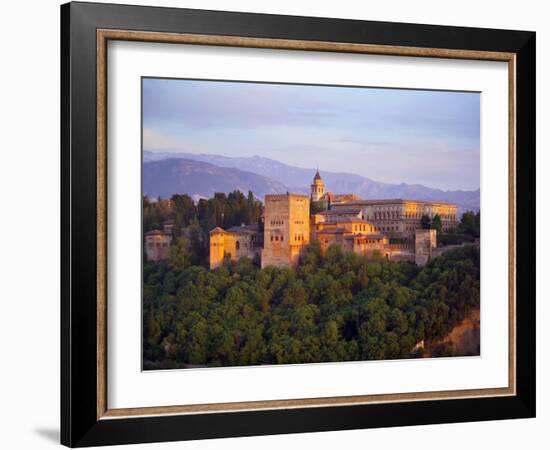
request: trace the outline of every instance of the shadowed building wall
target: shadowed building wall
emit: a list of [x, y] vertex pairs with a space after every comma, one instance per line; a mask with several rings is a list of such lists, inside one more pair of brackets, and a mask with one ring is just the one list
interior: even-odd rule
[[424, 266], [431, 258], [434, 251], [437, 247], [437, 231], [433, 229], [428, 230], [416, 230], [415, 235], [415, 260], [416, 264], [420, 266]]
[[172, 238], [171, 228], [165, 226], [163, 230], [155, 229], [145, 233], [145, 250], [148, 262], [149, 261], [159, 262], [168, 259], [169, 253], [169, 249]]

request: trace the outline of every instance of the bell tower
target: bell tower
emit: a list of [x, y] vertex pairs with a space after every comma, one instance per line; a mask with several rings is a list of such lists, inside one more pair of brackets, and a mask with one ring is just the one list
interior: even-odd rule
[[311, 200], [316, 202], [319, 201], [324, 194], [325, 192], [325, 188], [324, 183], [320, 175], [318, 169], [313, 180], [313, 184], [311, 184]]

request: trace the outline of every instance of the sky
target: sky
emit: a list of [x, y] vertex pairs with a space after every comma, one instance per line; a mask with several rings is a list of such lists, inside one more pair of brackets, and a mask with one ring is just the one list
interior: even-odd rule
[[480, 93], [437, 91], [238, 82], [143, 78], [143, 148], [148, 151], [217, 154], [233, 157], [261, 156], [299, 167], [358, 174], [382, 182], [419, 184], [444, 190], [477, 189], [480, 184]]

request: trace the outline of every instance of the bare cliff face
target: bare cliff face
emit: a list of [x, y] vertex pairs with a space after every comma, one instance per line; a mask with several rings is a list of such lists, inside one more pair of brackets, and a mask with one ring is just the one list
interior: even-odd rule
[[439, 341], [430, 343], [424, 354], [424, 357], [451, 356], [445, 353], [450, 350], [453, 356], [480, 356], [480, 309], [474, 309], [465, 318], [452, 329], [450, 333]]

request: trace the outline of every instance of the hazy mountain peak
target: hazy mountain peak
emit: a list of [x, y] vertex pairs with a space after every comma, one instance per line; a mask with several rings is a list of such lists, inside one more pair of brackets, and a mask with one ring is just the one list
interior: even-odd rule
[[[228, 192], [238, 187], [243, 191], [252, 190], [256, 196], [262, 198], [267, 193], [282, 193], [288, 191], [303, 193], [309, 193], [309, 187], [316, 169], [310, 169], [291, 166], [272, 159], [256, 155], [249, 157], [231, 157], [220, 155], [167, 152], [161, 153], [144, 151], [143, 157], [144, 165], [144, 186], [153, 192], [163, 192], [149, 195], [171, 196], [170, 189], [177, 189], [179, 193], [185, 192], [206, 197], [220, 191]], [[418, 184], [408, 184], [403, 182], [396, 184], [379, 182], [360, 175], [320, 170], [327, 191], [338, 193], [353, 193], [365, 199], [407, 198], [411, 199], [452, 202], [457, 204], [461, 210], [471, 209], [478, 211], [480, 200], [480, 190], [469, 191], [459, 190], [454, 191], [431, 188]], [[177, 171], [182, 179], [169, 178], [175, 184], [171, 188], [167, 180], [148, 178], [150, 173], [160, 169], [156, 166], [150, 166], [150, 162], [161, 162], [169, 159], [174, 160], [180, 159], [186, 161], [183, 165], [190, 167], [191, 171], [183, 170], [180, 163]], [[161, 183], [162, 189], [156, 187], [148, 181]], [[217, 173], [215, 177], [207, 176], [207, 173]], [[200, 162], [207, 165], [192, 164]], [[173, 165], [177, 161], [173, 161], [168, 165]], [[222, 177], [223, 181], [215, 178]], [[166, 165], [160, 165], [165, 169]]]

